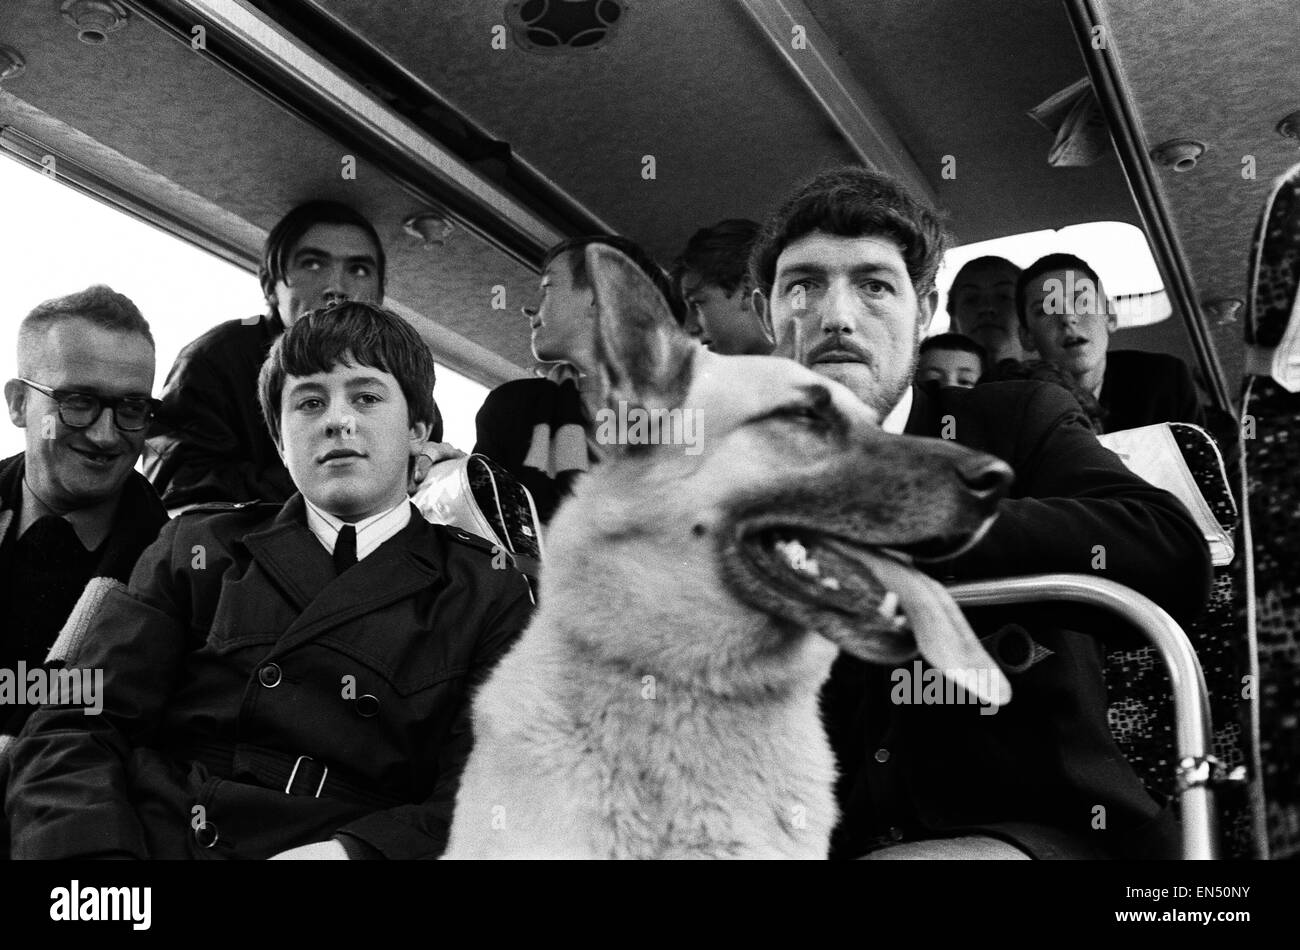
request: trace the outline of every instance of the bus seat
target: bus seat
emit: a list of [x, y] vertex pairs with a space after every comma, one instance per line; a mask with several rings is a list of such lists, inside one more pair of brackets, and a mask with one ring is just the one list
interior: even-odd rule
[[1173, 793], [1178, 802], [1184, 859], [1216, 859], [1221, 853], [1215, 790], [1221, 771], [1212, 750], [1210, 705], [1202, 668], [1188, 636], [1164, 610], [1144, 596], [1116, 582], [1092, 575], [1044, 574], [953, 584], [947, 588], [960, 606], [977, 607], [1048, 601], [1073, 601], [1107, 608], [1129, 623], [1151, 641], [1154, 655], [1162, 661], [1170, 681], [1176, 761], [1169, 764]]
[[1245, 606], [1247, 624], [1255, 647], [1259, 704], [1258, 724], [1269, 852], [1274, 859], [1300, 856], [1300, 450], [1300, 226], [1300, 164], [1274, 182], [1256, 231], [1250, 257], [1249, 302], [1245, 324], [1246, 370], [1242, 401], [1242, 493], [1245, 501], [1244, 542], [1253, 588]]
[[483, 454], [474, 454], [436, 463], [411, 500], [430, 523], [455, 526], [484, 538], [509, 556], [534, 587], [539, 574], [544, 553], [542, 530], [533, 499], [529, 491], [503, 468]]
[[[1188, 423], [1165, 424], [1186, 468], [1195, 498], [1183, 499], [1198, 521], [1208, 518], [1216, 523], [1206, 529], [1207, 537], [1218, 529], [1231, 542], [1226, 556], [1215, 554], [1212, 591], [1205, 612], [1185, 632], [1202, 666], [1214, 725], [1211, 750], [1225, 772], [1232, 771], [1257, 786], [1251, 790], [1247, 781], [1237, 782], [1219, 798], [1224, 856], [1238, 858], [1263, 857], [1264, 847], [1254, 803], [1258, 802], [1259, 754], [1252, 727], [1256, 693], [1246, 687], [1251, 667], [1251, 653], [1241, 603], [1241, 569], [1240, 542], [1234, 538], [1239, 524], [1238, 509], [1218, 447], [1206, 431]], [[1169, 676], [1153, 647], [1110, 652], [1105, 667], [1110, 727], [1118, 745], [1147, 787], [1158, 796], [1177, 802], [1175, 725]], [[1151, 478], [1152, 482], [1183, 497], [1176, 487]], [[1193, 509], [1203, 503], [1204, 516]]]

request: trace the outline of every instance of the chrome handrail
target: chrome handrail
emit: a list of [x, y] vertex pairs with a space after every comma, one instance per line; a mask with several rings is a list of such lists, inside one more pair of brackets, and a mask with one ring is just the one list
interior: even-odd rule
[[1182, 807], [1182, 849], [1184, 860], [1218, 859], [1217, 818], [1212, 781], [1214, 777], [1209, 700], [1201, 665], [1186, 634], [1167, 612], [1146, 597], [1114, 581], [1089, 575], [1058, 573], [952, 584], [947, 588], [959, 605], [973, 607], [1063, 600], [1090, 604], [1112, 610], [1141, 630], [1160, 655], [1168, 671], [1172, 685], [1178, 765], [1176, 776]]

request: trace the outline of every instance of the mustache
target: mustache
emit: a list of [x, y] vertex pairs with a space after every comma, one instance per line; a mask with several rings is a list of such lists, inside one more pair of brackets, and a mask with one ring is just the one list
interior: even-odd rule
[[849, 356], [869, 367], [873, 367], [875, 361], [873, 355], [855, 341], [848, 338], [826, 338], [809, 349], [805, 355], [806, 364], [811, 364], [823, 357], [832, 354]]

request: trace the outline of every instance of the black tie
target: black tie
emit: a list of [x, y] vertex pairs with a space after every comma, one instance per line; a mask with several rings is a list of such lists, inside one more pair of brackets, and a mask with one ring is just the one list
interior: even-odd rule
[[333, 561], [336, 574], [340, 574], [357, 563], [356, 532], [354, 525], [346, 524], [339, 530], [333, 552]]

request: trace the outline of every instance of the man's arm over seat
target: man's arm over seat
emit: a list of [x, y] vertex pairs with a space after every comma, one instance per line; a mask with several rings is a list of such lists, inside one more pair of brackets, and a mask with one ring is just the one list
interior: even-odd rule
[[[1000, 421], [1021, 435], [1001, 442], [991, 433], [990, 451], [1000, 444], [1014, 446], [1014, 457], [1003, 457], [1016, 471], [1013, 497], [1000, 503], [998, 517], [982, 540], [969, 551], [943, 566], [949, 580], [965, 580], [1058, 572], [1094, 574], [1125, 585], [1155, 601], [1183, 625], [1199, 614], [1209, 595], [1211, 572], [1208, 546], [1190, 515], [1175, 497], [1132, 474], [1115, 454], [1101, 446], [1075, 402], [1055, 386], [1006, 384], [1020, 390], [1012, 412]], [[1079, 615], [1084, 609], [1076, 606], [1067, 609]]]

